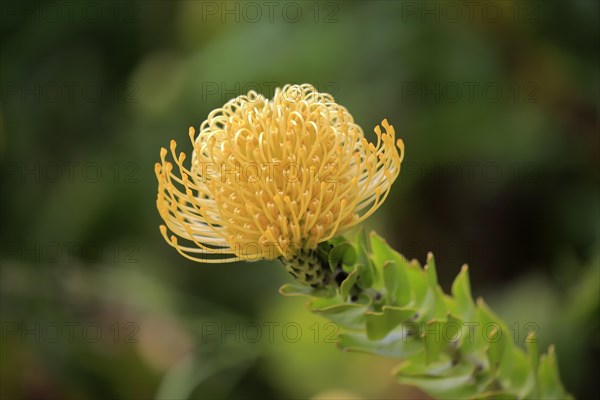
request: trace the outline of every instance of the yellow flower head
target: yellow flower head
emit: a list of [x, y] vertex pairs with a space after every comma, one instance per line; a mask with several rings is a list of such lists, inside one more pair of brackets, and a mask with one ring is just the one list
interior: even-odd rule
[[189, 134], [194, 149], [189, 166], [185, 165], [186, 153], [177, 153], [175, 141], [171, 141], [170, 150], [176, 168], [166, 159], [168, 151], [162, 147], [160, 154], [161, 161], [155, 167], [158, 184], [157, 207], [165, 224], [160, 227], [165, 240], [184, 256], [194, 261], [215, 263], [239, 260], [276, 259], [291, 260], [300, 253], [309, 251], [367, 218], [383, 203], [400, 170], [404, 146], [400, 139], [396, 143], [394, 128], [385, 120], [375, 129], [377, 144], [369, 143], [347, 109], [336, 103], [331, 95], [318, 92], [311, 84], [285, 86], [277, 89], [272, 101], [253, 91], [229, 101], [221, 108], [214, 110], [202, 124], [198, 134], [191, 126]]

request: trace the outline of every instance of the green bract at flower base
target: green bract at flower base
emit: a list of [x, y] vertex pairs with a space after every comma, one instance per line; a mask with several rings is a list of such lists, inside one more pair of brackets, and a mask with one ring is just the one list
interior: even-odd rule
[[551, 345], [547, 353], [539, 356], [537, 340], [533, 332], [527, 337], [525, 350], [512, 342], [508, 326], [480, 299], [474, 302], [471, 295], [467, 265], [463, 267], [453, 283], [450, 295], [445, 294], [438, 284], [434, 257], [430, 252], [425, 266], [421, 267], [416, 260], [410, 262], [388, 246], [385, 240], [373, 232], [367, 237], [364, 230], [353, 243], [341, 237], [319, 246], [318, 256], [328, 278], [325, 284], [318, 286], [296, 285], [288, 284], [281, 287], [280, 293], [287, 296], [308, 296], [310, 310], [338, 324], [346, 332], [339, 335], [338, 344], [341, 349], [404, 359], [393, 372], [400, 383], [414, 386], [437, 398], [518, 399], [556, 399], [573, 398], [565, 390], [560, 380], [556, 355]]

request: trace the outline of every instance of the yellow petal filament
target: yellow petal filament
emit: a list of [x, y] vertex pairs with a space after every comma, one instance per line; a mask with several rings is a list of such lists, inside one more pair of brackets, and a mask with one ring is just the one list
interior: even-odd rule
[[168, 149], [160, 150], [160, 161], [155, 167], [158, 184], [157, 208], [164, 222], [159, 229], [166, 241], [186, 258], [199, 262], [210, 263], [280, 258], [291, 260], [316, 248], [318, 244], [341, 234], [370, 216], [386, 200], [393, 182], [399, 174], [405, 146], [400, 139], [396, 140], [394, 128], [385, 120], [375, 128], [377, 144], [369, 143], [349, 112], [328, 94], [319, 92], [311, 85], [288, 85], [277, 89], [272, 101], [253, 91], [229, 101], [221, 108], [213, 110], [201, 125], [198, 134], [192, 126], [188, 133], [194, 149], [190, 158], [183, 152], [177, 153], [177, 144], [173, 139]]

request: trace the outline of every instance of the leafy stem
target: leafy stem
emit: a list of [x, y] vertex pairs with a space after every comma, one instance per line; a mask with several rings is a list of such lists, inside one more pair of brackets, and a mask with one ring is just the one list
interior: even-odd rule
[[403, 360], [393, 373], [400, 383], [416, 386], [434, 397], [533, 399], [568, 398], [559, 377], [558, 367], [553, 347], [540, 357], [535, 333], [531, 332], [525, 341], [524, 349], [511, 340], [507, 325], [491, 311], [482, 299], [472, 300], [467, 265], [463, 267], [453, 283], [450, 294], [445, 294], [438, 283], [435, 260], [432, 254], [428, 254], [427, 263], [423, 268], [416, 260], [410, 262], [391, 248], [383, 239], [373, 232], [368, 236], [363, 232], [354, 240], [338, 238], [320, 246], [310, 260], [309, 275], [305, 266], [300, 274], [292, 266], [290, 271], [303, 285], [284, 285], [279, 291], [285, 296], [308, 296], [310, 310], [338, 324], [343, 330], [338, 339], [338, 345], [342, 350], [364, 352]]

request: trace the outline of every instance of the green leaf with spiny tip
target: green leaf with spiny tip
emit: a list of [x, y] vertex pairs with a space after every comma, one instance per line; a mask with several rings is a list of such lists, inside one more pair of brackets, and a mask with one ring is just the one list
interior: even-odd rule
[[365, 265], [370, 261], [371, 247], [364, 229], [361, 229], [357, 238], [356, 248], [357, 252], [357, 263]]
[[446, 294], [443, 294], [442, 299], [448, 312], [449, 313], [458, 318], [459, 312], [458, 307], [454, 298], [453, 297]]
[[340, 295], [343, 301], [347, 300], [351, 290], [353, 286], [354, 286], [359, 275], [359, 268], [355, 267], [342, 282], [340, 286]]
[[452, 285], [451, 291], [456, 303], [460, 315], [464, 317], [471, 315], [474, 309], [474, 305], [471, 293], [470, 284], [467, 265], [465, 263]]
[[410, 287], [410, 301], [409, 305], [417, 307], [424, 302], [425, 299], [429, 290], [428, 282], [424, 272], [420, 267], [415, 264], [411, 263], [412, 264], [404, 264], [408, 267], [404, 268], [406, 273], [409, 287]]
[[506, 392], [515, 394], [521, 398], [525, 398], [534, 389], [535, 381], [535, 376], [527, 357], [520, 347], [513, 346], [510, 351], [505, 351], [498, 369], [498, 380]]
[[339, 335], [338, 347], [345, 351], [360, 352], [378, 355], [386, 357], [401, 358], [405, 358], [413, 356], [423, 351], [423, 347], [420, 341], [415, 339], [412, 335], [408, 336], [408, 330], [399, 328], [389, 333], [385, 338], [378, 340], [370, 340], [365, 333], [352, 333], [346, 332]]
[[[434, 319], [444, 318], [448, 312], [439, 287], [435, 289], [427, 287], [424, 296], [416, 303], [420, 304], [417, 309], [417, 314], [416, 320], [425, 322]], [[410, 305], [414, 307], [414, 302]]]
[[536, 399], [539, 395], [538, 368], [539, 355], [537, 339], [535, 333], [536, 332], [530, 332], [527, 336], [525, 340], [525, 345], [527, 350], [527, 354], [532, 371], [534, 379], [534, 387], [530, 396]]
[[355, 264], [357, 260], [357, 256], [356, 251], [350, 242], [345, 241], [338, 244], [333, 247], [330, 251], [328, 257], [328, 263], [331, 271], [335, 271], [338, 265], [342, 264], [351, 265]]
[[373, 286], [374, 278], [375, 271], [371, 261], [368, 258], [366, 264], [359, 264], [358, 273], [357, 284], [360, 288], [365, 289], [371, 288]]
[[541, 356], [538, 369], [539, 391], [539, 398], [550, 399], [558, 399], [573, 398], [566, 393], [560, 381], [559, 374], [558, 365], [555, 354], [554, 347], [550, 346], [548, 353]]
[[447, 310], [446, 319], [445, 334], [448, 335], [453, 342], [456, 342], [455, 346], [457, 347], [461, 346], [464, 340], [471, 340], [465, 332], [468, 327], [464, 325], [463, 321], [448, 311]]
[[279, 293], [285, 296], [311, 296], [313, 291], [311, 287], [299, 285], [291, 284], [283, 284], [279, 289]]
[[311, 307], [311, 311], [324, 317], [335, 323], [341, 327], [352, 330], [360, 330], [364, 329], [365, 323], [365, 312], [369, 306], [362, 304], [339, 304], [320, 308], [321, 307]]
[[412, 318], [415, 314], [415, 310], [402, 308], [391, 306], [383, 306], [381, 312], [377, 312], [367, 311], [365, 315], [366, 321], [366, 330], [368, 338], [372, 340], [376, 340], [384, 338], [386, 336], [401, 323]]
[[441, 288], [439, 286], [430, 289], [434, 292], [435, 301], [433, 313], [433, 318], [443, 318], [447, 316], [449, 310], [448, 309], [445, 301], [444, 300], [444, 294]]
[[425, 360], [426, 366], [439, 358], [440, 354], [450, 343], [446, 339], [444, 331], [446, 324], [446, 320], [429, 320], [427, 323], [425, 328], [422, 333], [422, 337], [424, 342], [426, 358]]
[[329, 254], [331, 250], [338, 242], [342, 242], [346, 240], [342, 236], [334, 241], [320, 243], [317, 247], [317, 254], [318, 258], [323, 262], [321, 263], [326, 263], [328, 259]]
[[331, 287], [314, 288], [309, 286], [293, 284], [283, 284], [279, 289], [279, 293], [285, 296], [303, 296], [307, 297], [328, 298], [335, 296], [335, 289]]
[[372, 259], [376, 266], [381, 268], [387, 261], [394, 261], [399, 264], [400, 264], [406, 261], [401, 255], [390, 247], [385, 240], [374, 232], [371, 232], [369, 236], [370, 240], [370, 246], [372, 250]]
[[[440, 356], [433, 362], [427, 363], [427, 354], [419, 353], [399, 365], [393, 372], [400, 382], [415, 378], [427, 379], [428, 386], [420, 387], [423, 390], [432, 394], [436, 392], [436, 397], [443, 397], [454, 396], [459, 398], [466, 397], [471, 398], [484, 391], [491, 381], [492, 378], [487, 374], [483, 373], [480, 366], [463, 359], [459, 359], [450, 356], [446, 353], [440, 353]], [[434, 381], [441, 380], [448, 380], [447, 383], [454, 380], [449, 378], [465, 377], [469, 376], [464, 387], [452, 389], [445, 387], [449, 391], [444, 391], [440, 388], [436, 389]]]
[[539, 356], [538, 345], [538, 341], [535, 332], [530, 332], [525, 339], [525, 343], [527, 351], [528, 357], [534, 372], [536, 372], [538, 368]]
[[397, 305], [398, 302], [396, 296], [397, 295], [396, 290], [397, 286], [400, 284], [400, 280], [398, 276], [400, 272], [396, 264], [392, 261], [387, 261], [383, 266], [383, 273], [385, 292], [386, 292], [385, 296], [386, 304], [391, 305]]
[[438, 283], [437, 276], [436, 266], [433, 254], [430, 252], [427, 256], [427, 263], [425, 267], [425, 270], [427, 274], [428, 280], [431, 287], [436, 288], [438, 287]]
[[486, 351], [486, 356], [487, 354], [489, 364], [493, 374], [497, 375], [498, 368], [504, 354], [506, 348], [506, 344], [507, 340], [509, 340], [502, 330], [501, 328], [494, 327], [490, 333], [487, 340], [488, 344]]
[[422, 269], [422, 267], [420, 263], [417, 259], [411, 259], [409, 263], [410, 266], [418, 269]]
[[469, 398], [474, 396], [478, 392], [474, 378], [475, 370], [474, 366], [464, 363], [453, 365], [451, 360], [442, 361], [441, 365], [434, 364], [424, 367], [423, 360], [416, 359], [406, 362], [397, 369], [395, 374], [398, 381], [403, 384], [416, 386], [430, 395], [440, 398]]
[[452, 359], [446, 355], [443, 355], [433, 362], [429, 363], [426, 362], [427, 358], [427, 354], [424, 352], [420, 352], [408, 358], [392, 370], [392, 374], [398, 376], [402, 375], [411, 376], [421, 376], [426, 375], [432, 377], [447, 376], [448, 374], [452, 374], [452, 369], [455, 365]]
[[502, 330], [508, 332], [508, 328], [506, 325], [498, 315], [494, 313], [484, 300], [480, 296], [476, 302], [479, 313], [479, 318], [485, 323], [493, 323], [500, 326]]
[[343, 264], [348, 266], [352, 266], [357, 262], [358, 258], [357, 252], [353, 246], [351, 246], [345, 253], [343, 258], [342, 261]]
[[412, 291], [407, 272], [405, 266], [401, 264], [399, 265], [394, 262], [393, 265], [395, 265], [397, 272], [398, 280], [396, 288], [396, 293], [395, 295], [398, 305], [403, 307], [408, 305], [411, 300], [411, 295]]
[[[477, 339], [470, 343], [465, 343], [464, 347], [466, 351], [475, 351], [484, 348], [491, 365], [496, 365], [502, 361], [502, 357], [506, 354], [510, 355], [515, 346], [512, 340], [511, 334], [508, 328], [497, 315], [496, 316], [482, 299], [478, 297], [476, 312], [473, 317], [472, 321], [478, 324], [475, 330], [475, 338]], [[494, 360], [489, 360], [491, 355]], [[499, 359], [493, 358], [497, 356]]]

